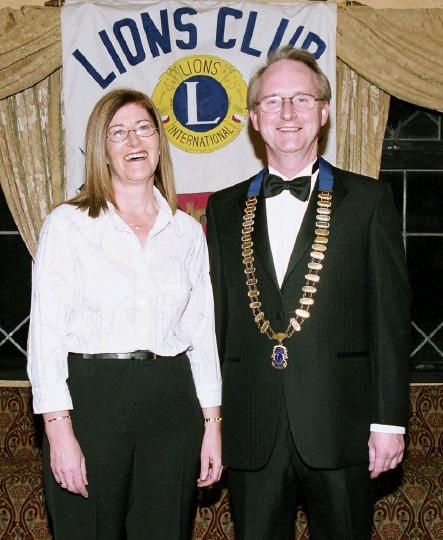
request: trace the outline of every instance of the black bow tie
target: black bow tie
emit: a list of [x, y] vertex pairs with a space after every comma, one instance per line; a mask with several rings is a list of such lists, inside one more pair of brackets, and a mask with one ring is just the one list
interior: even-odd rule
[[268, 173], [265, 178], [263, 184], [263, 193], [266, 198], [275, 196], [281, 193], [284, 189], [288, 189], [293, 196], [304, 202], [308, 199], [311, 187], [311, 176], [304, 176], [296, 178], [292, 180], [285, 181], [280, 177], [276, 175]]

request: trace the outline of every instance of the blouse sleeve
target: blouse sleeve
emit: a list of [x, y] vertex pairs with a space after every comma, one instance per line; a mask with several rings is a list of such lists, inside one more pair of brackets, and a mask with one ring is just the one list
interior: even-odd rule
[[57, 209], [47, 217], [42, 229], [36, 259], [33, 266], [31, 311], [28, 341], [28, 357], [27, 372], [32, 385], [34, 412], [39, 413], [72, 409], [72, 402], [66, 381], [68, 376], [66, 341], [66, 324], [69, 313], [69, 301], [72, 291], [74, 261], [66, 225]]
[[205, 236], [200, 225], [196, 225], [195, 238], [188, 256], [186, 265], [191, 288], [189, 300], [181, 319], [180, 331], [184, 333], [192, 344], [188, 352], [194, 381], [198, 398], [202, 408], [221, 405], [221, 374], [216, 342], [214, 316], [213, 293], [210, 279], [208, 255]]

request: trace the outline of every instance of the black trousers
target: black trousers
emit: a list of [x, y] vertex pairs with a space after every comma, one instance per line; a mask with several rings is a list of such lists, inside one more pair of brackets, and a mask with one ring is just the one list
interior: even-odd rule
[[56, 540], [188, 540], [192, 525], [196, 484], [199, 471], [199, 457], [203, 431], [202, 413], [197, 399], [188, 359], [183, 355], [173, 358], [150, 360], [95, 359], [91, 360], [69, 358], [69, 387], [73, 400], [72, 420], [74, 432], [86, 458], [89, 498], [85, 499], [64, 490], [56, 483], [50, 470], [48, 441], [44, 441], [44, 473], [46, 500]]
[[229, 469], [228, 478], [236, 540], [294, 540], [295, 530], [296, 504], [302, 499], [308, 514], [311, 540], [370, 540], [373, 506], [373, 484], [369, 477], [368, 464], [340, 469], [315, 469], [306, 465], [300, 457], [294, 444], [285, 409], [281, 414], [275, 444], [269, 461], [263, 469], [251, 471]]

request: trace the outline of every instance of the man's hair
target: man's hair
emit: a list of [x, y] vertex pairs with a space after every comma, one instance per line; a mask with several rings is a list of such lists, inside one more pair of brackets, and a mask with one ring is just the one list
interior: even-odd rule
[[331, 100], [331, 89], [329, 81], [324, 73], [311, 53], [302, 49], [293, 48], [290, 44], [272, 52], [269, 56], [265, 64], [256, 70], [251, 77], [248, 89], [247, 97], [248, 109], [251, 110], [255, 108], [260, 81], [262, 76], [268, 67], [281, 60], [291, 60], [303, 63], [314, 73], [318, 86], [319, 94], [318, 98], [328, 102]]
[[108, 163], [106, 149], [106, 140], [111, 120], [119, 109], [128, 104], [137, 104], [144, 108], [151, 116], [158, 131], [160, 143], [160, 157], [154, 176], [154, 184], [166, 199], [173, 212], [177, 209], [177, 199], [174, 183], [172, 162], [166, 135], [159, 114], [150, 98], [142, 92], [127, 88], [114, 90], [104, 95], [96, 104], [89, 118], [86, 131], [85, 144], [85, 172], [84, 185], [79, 194], [67, 202], [87, 211], [89, 216], [95, 218], [99, 216], [102, 211], [106, 211], [110, 202], [117, 208]]

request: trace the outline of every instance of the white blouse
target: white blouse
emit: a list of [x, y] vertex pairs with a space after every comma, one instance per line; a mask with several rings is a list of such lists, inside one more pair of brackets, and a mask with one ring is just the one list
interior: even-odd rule
[[68, 376], [67, 352], [89, 353], [126, 352], [146, 349], [165, 356], [175, 355], [186, 350], [189, 358], [198, 398], [202, 407], [218, 406], [221, 402], [221, 379], [214, 327], [213, 301], [206, 243], [201, 226], [191, 217], [179, 210], [173, 215], [169, 205], [155, 187], [154, 194], [160, 208], [156, 220], [143, 248], [133, 232], [109, 204], [109, 210], [95, 219], [73, 206], [65, 204], [58, 207], [48, 216], [42, 228], [38, 251], [33, 271], [33, 287], [28, 349], [28, 375], [32, 385], [35, 414], [73, 408], [66, 380]]

